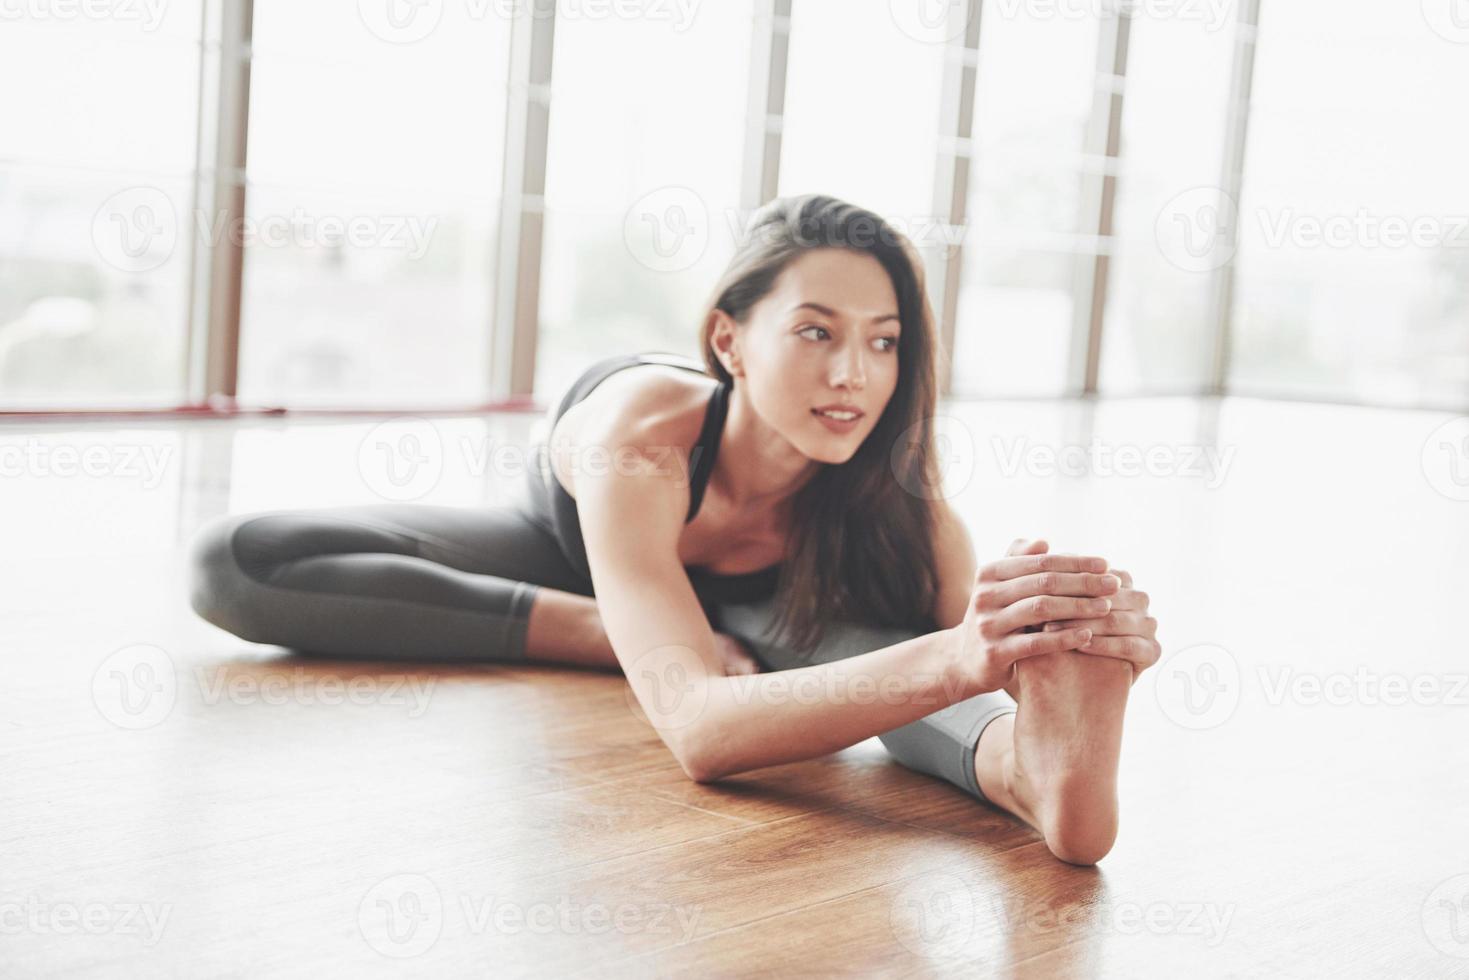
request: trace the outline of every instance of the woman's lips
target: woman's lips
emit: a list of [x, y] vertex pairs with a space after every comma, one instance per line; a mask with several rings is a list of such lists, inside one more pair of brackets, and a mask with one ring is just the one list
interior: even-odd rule
[[813, 416], [830, 430], [839, 434], [849, 433], [857, 427], [862, 419], [861, 415], [845, 420], [837, 419], [823, 413], [817, 409], [812, 409]]

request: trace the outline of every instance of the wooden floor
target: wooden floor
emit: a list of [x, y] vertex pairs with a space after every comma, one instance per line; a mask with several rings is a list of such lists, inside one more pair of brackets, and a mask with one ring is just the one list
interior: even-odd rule
[[[1030, 829], [937, 780], [901, 768], [874, 739], [822, 760], [750, 773], [710, 787], [690, 784], [633, 709], [618, 673], [313, 661], [238, 640], [195, 618], [186, 603], [183, 546], [203, 520], [226, 511], [377, 501], [407, 492], [374, 468], [373, 448], [402, 434], [360, 421], [9, 426], [0, 430], [5, 555], [0, 579], [0, 976], [303, 976], [992, 975], [1030, 977], [1469, 977], [1469, 641], [1458, 615], [1469, 592], [1469, 502], [1433, 432], [1448, 416], [1245, 401], [1140, 400], [1082, 404], [951, 405], [945, 427], [958, 441], [949, 484], [986, 561], [1017, 536], [1047, 536], [1056, 549], [1104, 553], [1151, 594], [1166, 658], [1133, 688], [1123, 749], [1121, 834], [1113, 852], [1092, 870], [1058, 863]], [[422, 502], [497, 507], [514, 498], [513, 458], [490, 462], [484, 450], [524, 443], [530, 418], [428, 421]], [[1172, 447], [1153, 475], [1052, 475], [1044, 451], [1096, 440], [1106, 449]], [[65, 446], [93, 457], [93, 475], [64, 475]], [[1222, 468], [1202, 472], [1189, 460], [1207, 450]]]

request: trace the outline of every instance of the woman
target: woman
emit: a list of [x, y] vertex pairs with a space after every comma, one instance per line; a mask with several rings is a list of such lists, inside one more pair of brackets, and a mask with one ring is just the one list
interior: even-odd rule
[[1099, 557], [1048, 554], [1045, 542], [1017, 542], [1010, 555], [977, 571], [968, 531], [939, 495], [933, 441], [935, 336], [920, 264], [911, 244], [873, 213], [822, 195], [767, 204], [710, 299], [700, 334], [703, 364], [676, 355], [642, 354], [605, 359], [586, 371], [559, 402], [520, 507], [480, 510], [414, 505], [380, 505], [269, 512], [221, 519], [202, 530], [194, 545], [192, 604], [202, 617], [244, 638], [321, 654], [575, 663], [621, 668], [640, 705], [685, 772], [697, 781], [828, 754], [877, 734], [897, 759], [1017, 815], [1039, 830], [1060, 859], [1089, 865], [1109, 850], [1117, 832], [1116, 770], [1129, 684], [1159, 656], [1146, 596]]

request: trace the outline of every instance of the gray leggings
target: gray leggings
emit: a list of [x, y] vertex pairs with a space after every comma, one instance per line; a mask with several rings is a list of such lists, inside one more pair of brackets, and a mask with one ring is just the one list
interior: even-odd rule
[[[461, 508], [419, 504], [385, 504], [268, 511], [217, 518], [199, 530], [190, 549], [190, 602], [199, 616], [243, 639], [319, 655], [427, 661], [524, 661], [528, 614], [541, 586], [591, 597], [592, 584], [569, 564], [552, 534], [523, 507]], [[1017, 707], [1004, 690], [972, 697], [879, 736], [889, 752], [905, 766], [942, 778], [984, 800], [974, 774], [974, 750], [986, 724]], [[769, 636], [775, 599], [736, 604], [699, 596], [715, 628], [744, 642], [766, 670], [782, 670], [854, 656], [911, 638], [913, 632], [843, 623], [831, 625], [817, 649], [801, 655]]]

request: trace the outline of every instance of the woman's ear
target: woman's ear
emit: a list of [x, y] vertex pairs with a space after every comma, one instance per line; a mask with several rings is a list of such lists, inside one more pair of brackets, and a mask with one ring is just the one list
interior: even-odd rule
[[717, 318], [711, 338], [711, 342], [716, 356], [732, 377], [744, 376], [739, 351], [738, 338], [733, 318], [724, 311], [716, 309], [712, 315]]

